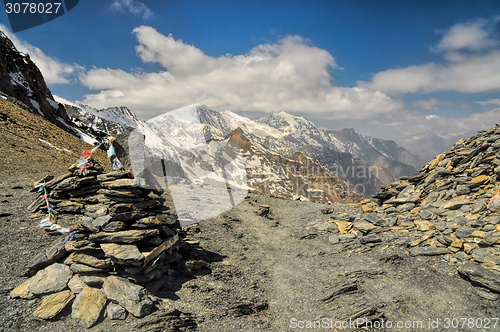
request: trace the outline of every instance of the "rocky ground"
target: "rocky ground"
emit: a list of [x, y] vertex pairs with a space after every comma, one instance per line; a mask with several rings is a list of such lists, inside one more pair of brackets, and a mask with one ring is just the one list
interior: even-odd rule
[[[320, 321], [325, 324], [351, 318], [368, 317], [373, 320], [412, 322], [421, 320], [424, 328], [430, 319], [439, 319], [439, 327], [443, 328], [446, 318], [495, 318], [500, 311], [499, 302], [478, 295], [477, 290], [486, 291], [481, 287], [475, 287], [459, 274], [450, 254], [435, 256], [410, 256], [411, 241], [422, 236], [415, 225], [400, 226], [404, 231], [395, 226], [377, 226], [364, 236], [354, 228], [347, 234], [341, 234], [342, 224], [337, 222], [357, 219], [354, 227], [365, 216], [361, 208], [338, 204], [328, 205], [310, 202], [289, 201], [251, 195], [234, 209], [212, 219], [186, 227], [184, 237], [185, 246], [180, 249], [185, 261], [196, 259], [206, 261], [206, 267], [188, 269], [180, 264], [157, 299], [155, 313], [140, 319], [129, 316], [124, 320], [110, 320], [104, 317], [88, 331], [152, 331], [187, 330], [212, 331], [290, 331], [302, 321]], [[0, 331], [80, 331], [84, 329], [64, 311], [53, 321], [43, 321], [33, 317], [33, 312], [40, 305], [40, 300], [7, 299], [10, 291], [24, 280], [23, 275], [28, 264], [40, 250], [59, 237], [42, 231], [26, 210], [34, 195], [29, 193], [34, 175], [30, 174], [23, 177], [3, 179], [0, 185], [2, 216], [0, 251], [2, 258], [0, 267], [1, 289], [0, 305], [4, 308], [0, 314]]]

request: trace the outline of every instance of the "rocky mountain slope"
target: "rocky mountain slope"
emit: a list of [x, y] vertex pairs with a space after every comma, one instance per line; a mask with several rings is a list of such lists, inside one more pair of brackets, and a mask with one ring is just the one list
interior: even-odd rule
[[[16, 178], [18, 174], [32, 174], [34, 182], [36, 176], [45, 176], [48, 172], [60, 174], [61, 170], [67, 167], [67, 163], [72, 163], [79, 157], [82, 150], [93, 148], [92, 146], [41, 117], [33, 114], [22, 109], [0, 97], [0, 168], [5, 178]], [[94, 155], [107, 168], [108, 163], [105, 151], [98, 150]]]
[[28, 54], [23, 54], [18, 51], [10, 40], [4, 33], [0, 31], [0, 63], [0, 95], [15, 103], [22, 108], [32, 113], [40, 115], [59, 127], [74, 134], [76, 134], [68, 124], [69, 118], [64, 107], [55, 101], [50, 91], [47, 87], [44, 79], [38, 67], [33, 63]]

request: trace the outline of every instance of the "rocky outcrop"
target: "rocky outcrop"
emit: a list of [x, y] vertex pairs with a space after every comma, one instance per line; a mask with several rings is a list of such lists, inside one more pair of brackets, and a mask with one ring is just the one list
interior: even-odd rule
[[4, 95], [8, 96], [22, 108], [43, 117], [64, 130], [73, 133], [71, 127], [67, 126], [70, 120], [63, 106], [55, 101], [40, 71], [30, 58], [29, 54], [23, 54], [18, 51], [10, 39], [2, 32], [0, 32], [0, 73], [0, 90]]

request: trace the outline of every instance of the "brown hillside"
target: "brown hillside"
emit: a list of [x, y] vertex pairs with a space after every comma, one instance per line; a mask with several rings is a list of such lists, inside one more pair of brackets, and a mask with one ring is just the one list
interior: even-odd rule
[[[82, 150], [92, 148], [91, 145], [70, 134], [39, 116], [30, 113], [0, 98], [0, 168], [4, 177], [31, 176], [34, 181], [47, 174], [57, 175], [64, 173], [66, 169], [78, 159]], [[95, 157], [105, 168], [109, 167], [105, 151], [99, 150], [94, 153]], [[53, 147], [44, 142], [51, 143]]]

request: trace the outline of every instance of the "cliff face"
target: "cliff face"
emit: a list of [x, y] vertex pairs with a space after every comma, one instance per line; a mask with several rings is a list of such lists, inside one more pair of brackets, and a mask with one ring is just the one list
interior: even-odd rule
[[63, 106], [55, 101], [40, 71], [27, 54], [20, 53], [15, 47], [11, 40], [6, 37], [7, 36], [0, 31], [0, 90], [10, 101], [14, 101], [17, 105], [30, 112], [41, 116], [63, 129], [72, 133], [72, 130], [64, 123], [69, 122], [69, 118]]

